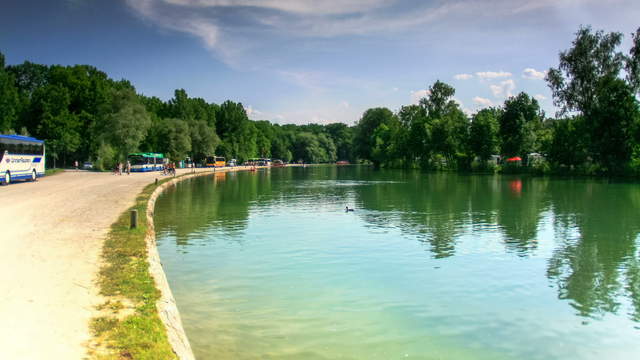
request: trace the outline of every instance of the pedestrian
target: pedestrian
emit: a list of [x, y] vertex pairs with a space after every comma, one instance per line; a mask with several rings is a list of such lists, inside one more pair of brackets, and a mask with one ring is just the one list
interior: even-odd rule
[[131, 164], [129, 160], [127, 160], [126, 169], [128, 175], [130, 175], [131, 169]]
[[123, 167], [123, 166], [122, 162], [118, 162], [118, 174], [121, 175], [122, 175]]
[[77, 172], [79, 170], [78, 163], [78, 162], [76, 159], [74, 162], [74, 166]]

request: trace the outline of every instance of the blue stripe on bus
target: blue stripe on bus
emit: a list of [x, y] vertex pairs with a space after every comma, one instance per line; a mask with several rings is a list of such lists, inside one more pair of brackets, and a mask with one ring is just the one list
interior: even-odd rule
[[158, 165], [156, 167], [152, 168], [148, 167], [142, 168], [133, 168], [132, 167], [131, 172], [145, 172], [158, 171], [162, 170], [162, 167]]
[[[21, 175], [11, 175], [11, 181], [18, 180], [31, 179], [31, 173], [27, 174]], [[36, 173], [36, 177], [44, 177], [45, 175], [44, 171], [39, 173]], [[7, 173], [5, 172], [0, 179], [0, 183], [4, 183], [5, 180], [4, 175]]]

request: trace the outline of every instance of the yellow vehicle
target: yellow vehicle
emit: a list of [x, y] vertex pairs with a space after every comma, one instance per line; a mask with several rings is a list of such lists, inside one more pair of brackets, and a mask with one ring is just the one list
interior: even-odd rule
[[205, 165], [207, 167], [222, 167], [226, 166], [226, 162], [224, 157], [216, 156], [209, 156], [206, 158]]

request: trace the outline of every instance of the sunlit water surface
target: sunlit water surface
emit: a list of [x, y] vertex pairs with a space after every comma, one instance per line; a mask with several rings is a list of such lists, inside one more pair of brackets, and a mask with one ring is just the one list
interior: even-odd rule
[[[640, 257], [638, 250], [640, 223], [640, 185], [603, 181], [494, 176], [472, 176], [395, 171], [378, 171], [365, 167], [307, 167], [243, 173], [218, 174], [185, 181], [164, 193], [157, 202], [155, 218], [159, 252], [197, 359], [640, 359]], [[347, 205], [356, 211], [344, 212]]]

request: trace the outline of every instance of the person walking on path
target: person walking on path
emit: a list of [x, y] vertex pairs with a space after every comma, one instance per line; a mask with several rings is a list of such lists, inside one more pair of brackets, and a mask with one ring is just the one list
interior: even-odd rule
[[126, 167], [126, 171], [128, 175], [130, 175], [131, 169], [131, 164], [129, 160], [127, 160]]
[[122, 162], [118, 162], [118, 175], [122, 175], [123, 167], [123, 166]]

